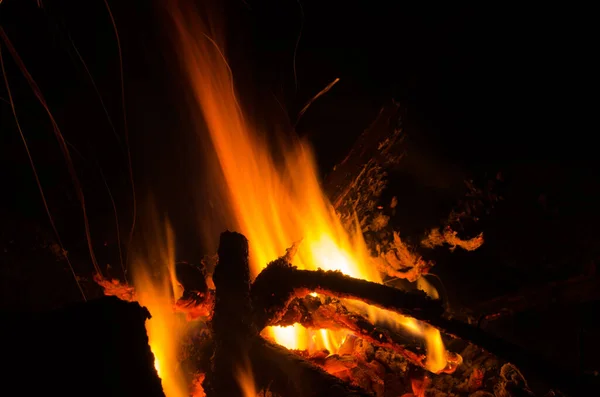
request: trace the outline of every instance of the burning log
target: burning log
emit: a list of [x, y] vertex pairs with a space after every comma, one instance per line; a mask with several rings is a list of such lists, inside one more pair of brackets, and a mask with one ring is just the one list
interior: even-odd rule
[[251, 337], [257, 337], [258, 333], [251, 323], [250, 278], [248, 259], [248, 241], [244, 236], [238, 233], [228, 231], [221, 234], [218, 252], [219, 262], [215, 269], [213, 278], [216, 288], [214, 311], [212, 322], [214, 348], [211, 371], [207, 375], [204, 385], [208, 397], [229, 396], [234, 397], [243, 395], [241, 388], [238, 384], [236, 371], [241, 362], [247, 358], [247, 351]]
[[241, 363], [249, 358], [252, 368], [260, 369], [255, 376], [259, 386], [268, 386], [274, 391], [282, 395], [304, 397], [324, 394], [330, 396], [365, 396], [369, 395], [352, 386], [346, 385], [338, 379], [328, 374], [318, 367], [283, 348], [272, 344], [259, 337], [257, 329], [252, 321], [248, 257], [248, 242], [242, 234], [226, 232], [221, 235], [219, 250], [219, 262], [216, 266], [213, 279], [216, 287], [215, 303], [212, 327], [214, 349], [211, 368], [203, 384], [207, 396], [242, 396], [242, 391], [238, 383], [237, 373]]
[[444, 318], [440, 317], [420, 318], [448, 335], [460, 338], [493, 354], [499, 358], [515, 365], [528, 376], [543, 380], [548, 384], [558, 388], [562, 391], [575, 395], [579, 395], [587, 390], [592, 390], [598, 388], [598, 379], [579, 375], [551, 363], [545, 359], [523, 349], [518, 346], [489, 334], [480, 329], [456, 320]]
[[284, 316], [276, 323], [271, 325], [287, 326], [298, 323], [307, 328], [336, 330], [343, 329], [375, 345], [395, 352], [403, 356], [414, 365], [425, 367], [425, 355], [414, 351], [422, 348], [421, 344], [415, 343], [415, 338], [409, 334], [403, 335], [397, 332], [373, 325], [369, 320], [358, 314], [350, 312], [341, 302], [330, 300], [324, 304], [318, 297], [307, 296], [301, 299], [295, 299], [289, 306]]
[[[236, 371], [241, 361], [249, 359], [255, 371], [257, 385], [270, 388], [287, 396], [312, 396], [319, 390], [327, 390], [328, 395], [365, 395], [353, 386], [345, 385], [341, 380], [347, 378], [360, 385], [360, 376], [372, 375], [371, 391], [377, 387], [377, 379], [384, 379], [377, 371], [378, 365], [387, 365], [386, 351], [398, 353], [412, 363], [422, 367], [423, 359], [410, 344], [410, 338], [375, 326], [363, 317], [350, 311], [336, 299], [357, 299], [370, 305], [407, 315], [434, 326], [443, 332], [474, 344], [519, 367], [524, 373], [547, 381], [565, 391], [575, 394], [595, 384], [588, 379], [577, 377], [538, 358], [507, 342], [492, 336], [473, 326], [444, 317], [441, 302], [430, 299], [423, 292], [407, 292], [379, 284], [353, 278], [336, 271], [306, 271], [295, 268], [283, 257], [269, 264], [250, 287], [248, 259], [248, 243], [245, 237], [236, 233], [227, 232], [222, 235], [219, 250], [219, 261], [214, 273], [214, 282], [216, 287], [214, 313], [212, 321], [213, 359], [204, 384], [208, 396], [242, 396]], [[269, 325], [287, 325], [298, 322], [310, 328], [345, 329], [359, 336], [364, 343], [378, 346], [380, 357], [376, 359], [354, 360], [350, 357], [344, 357], [341, 348], [339, 355], [307, 357], [269, 343], [259, 338], [258, 331]], [[465, 390], [476, 390], [481, 380], [481, 374], [474, 372], [469, 375]], [[309, 296], [310, 291], [333, 299], [322, 300]], [[337, 378], [325, 372], [319, 366], [335, 374]], [[287, 378], [294, 373], [295, 380]], [[320, 386], [314, 388], [306, 383]]]
[[209, 290], [204, 273], [202, 268], [186, 262], [180, 262], [175, 265], [176, 275], [178, 281], [184, 289], [182, 296], [175, 304], [175, 309], [186, 314], [188, 321], [201, 317], [211, 318], [213, 311], [215, 297], [213, 291]]
[[373, 396], [357, 387], [348, 384], [322, 370], [322, 369], [306, 360], [302, 357], [282, 347], [256, 337], [252, 343], [249, 354], [254, 368], [260, 368], [260, 372], [255, 375], [257, 384], [269, 385], [269, 389], [278, 394], [288, 397], [326, 396], [331, 397], [362, 397]]
[[279, 321], [294, 298], [305, 296], [312, 292], [340, 299], [358, 299], [370, 305], [404, 314], [418, 319], [439, 317], [443, 312], [441, 302], [431, 299], [422, 291], [408, 292], [344, 275], [338, 271], [314, 271], [300, 270], [290, 264], [285, 259], [280, 258], [267, 266], [257, 277], [252, 286], [251, 294], [254, 310], [254, 322], [259, 329]]
[[311, 271], [299, 270], [283, 259], [278, 259], [270, 264], [258, 276], [252, 286], [251, 296], [254, 308], [254, 322], [259, 329], [271, 324], [275, 324], [282, 320], [288, 307], [294, 298], [305, 296], [314, 291], [320, 294], [342, 299], [358, 299], [368, 304], [410, 316], [433, 326], [446, 334], [472, 343], [519, 367], [524, 372], [555, 385], [564, 391], [576, 393], [593, 384], [591, 379], [580, 377], [559, 368], [513, 344], [488, 334], [480, 329], [456, 320], [444, 318], [441, 303], [428, 298], [424, 293], [407, 292], [375, 283], [360, 280], [332, 271]]

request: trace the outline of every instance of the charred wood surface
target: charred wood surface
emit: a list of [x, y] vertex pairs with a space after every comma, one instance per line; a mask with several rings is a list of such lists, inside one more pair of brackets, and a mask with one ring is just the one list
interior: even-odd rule
[[2, 313], [3, 324], [0, 330], [3, 360], [7, 363], [0, 375], [4, 395], [38, 396], [43, 395], [82, 396], [137, 396], [164, 397], [161, 382], [154, 367], [154, 357], [150, 349], [144, 322], [151, 317], [149, 312], [137, 303], [124, 302], [113, 296], [48, 312], [33, 314]]
[[254, 308], [254, 322], [259, 329], [276, 322], [284, 315], [286, 309], [294, 298], [304, 296], [311, 292], [340, 299], [348, 298], [360, 300], [370, 305], [404, 314], [419, 319], [426, 319], [440, 317], [443, 311], [440, 301], [432, 300], [423, 291], [408, 292], [367, 281], [350, 277], [338, 271], [326, 271], [320, 270], [314, 271], [300, 270], [290, 264], [283, 259], [278, 259], [267, 266], [257, 277], [252, 286], [252, 300]]
[[254, 320], [259, 328], [281, 321], [288, 307], [294, 298], [306, 296], [312, 291], [340, 299], [348, 298], [361, 300], [368, 304], [410, 316], [434, 326], [447, 334], [464, 340], [474, 344], [521, 368], [526, 375], [542, 379], [568, 393], [577, 394], [581, 391], [596, 384], [597, 380], [571, 373], [513, 344], [489, 334], [480, 329], [465, 323], [443, 317], [443, 310], [439, 302], [430, 299], [424, 294], [403, 291], [382, 285], [352, 278], [339, 272], [299, 270], [280, 258], [272, 263], [257, 277], [252, 287], [252, 298], [255, 309]]
[[329, 374], [322, 369], [306, 360], [302, 357], [282, 347], [256, 337], [250, 347], [250, 356], [252, 367], [256, 369], [254, 374], [256, 382], [263, 388], [267, 387], [276, 394], [288, 397], [365, 397], [373, 395], [347, 383]]
[[377, 200], [386, 184], [384, 170], [394, 165], [404, 156], [401, 148], [403, 136], [400, 120], [400, 106], [396, 103], [390, 103], [382, 108], [377, 118], [360, 136], [345, 159], [335, 167], [325, 180], [324, 189], [335, 209], [341, 214], [342, 218], [350, 219], [356, 213], [362, 225], [366, 224], [377, 204]]
[[422, 320], [432, 325], [448, 335], [454, 336], [480, 347], [502, 359], [515, 365], [522, 370], [526, 378], [533, 377], [542, 380], [549, 385], [553, 386], [566, 393], [577, 396], [588, 390], [598, 390], [600, 383], [596, 377], [580, 375], [566, 369], [518, 346], [488, 333], [471, 325], [458, 321], [441, 317], [433, 317]]
[[391, 350], [403, 356], [414, 365], [424, 366], [425, 357], [420, 343], [412, 335], [404, 334], [378, 326], [373, 325], [368, 319], [347, 309], [341, 302], [330, 300], [324, 303], [317, 297], [308, 296], [301, 299], [295, 299], [289, 306], [284, 316], [274, 325], [287, 326], [298, 323], [307, 328], [337, 330], [343, 329], [371, 343], [376, 346]]
[[229, 396], [234, 397], [243, 395], [237, 380], [239, 368], [242, 362], [247, 359], [247, 351], [251, 338], [257, 334], [251, 323], [250, 284], [250, 279], [248, 259], [248, 241], [244, 236], [238, 233], [228, 231], [221, 234], [218, 253], [219, 261], [215, 269], [213, 278], [216, 288], [214, 311], [212, 322], [214, 349], [212, 360], [212, 367], [204, 382], [206, 392], [208, 397], [214, 397]]

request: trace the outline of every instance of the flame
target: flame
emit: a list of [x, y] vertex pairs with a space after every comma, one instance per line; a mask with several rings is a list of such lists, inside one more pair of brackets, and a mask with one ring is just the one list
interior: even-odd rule
[[[163, 227], [158, 219], [154, 218], [147, 230], [153, 234], [145, 236], [147, 252], [144, 256], [146, 260], [137, 260], [132, 268], [134, 284], [138, 302], [150, 311], [152, 318], [145, 323], [151, 349], [155, 357], [154, 366], [162, 382], [164, 392], [167, 397], [187, 397], [189, 393], [183, 374], [179, 369], [177, 357], [178, 345], [185, 333], [187, 325], [184, 320], [173, 311], [173, 302], [181, 293], [175, 277], [174, 261], [174, 235], [168, 221]], [[159, 275], [154, 274], [153, 269], [164, 269], [166, 264], [167, 274]]]
[[248, 359], [246, 359], [243, 366], [238, 367], [237, 374], [237, 380], [240, 387], [242, 391], [244, 397], [256, 397], [257, 395], [254, 379], [250, 363]]
[[[221, 203], [222, 216], [230, 225], [247, 236], [250, 246], [251, 275], [255, 276], [271, 261], [282, 255], [293, 242], [301, 241], [292, 263], [299, 268], [311, 270], [339, 270], [348, 275], [375, 282], [383, 281], [375, 266], [370, 266], [369, 254], [358, 225], [350, 232], [346, 230], [320, 187], [314, 156], [307, 142], [294, 139], [277, 139], [275, 143], [269, 142], [265, 135], [248, 121], [237, 100], [231, 70], [217, 41], [202, 31], [203, 21], [192, 11], [172, 7], [171, 14], [175, 23], [180, 54], [195, 100], [191, 107], [204, 115], [202, 128], [208, 127], [212, 148], [205, 153], [217, 157], [210, 176], [221, 180], [213, 186], [211, 201]], [[296, 325], [291, 327], [270, 327], [263, 332], [288, 348], [326, 348], [333, 354], [346, 334], [327, 330], [311, 331]], [[393, 319], [395, 324], [401, 324], [427, 340], [431, 361], [437, 369], [445, 353], [440, 336], [414, 320], [380, 310], [369, 310], [371, 317]], [[273, 150], [280, 154], [281, 161], [274, 160]]]

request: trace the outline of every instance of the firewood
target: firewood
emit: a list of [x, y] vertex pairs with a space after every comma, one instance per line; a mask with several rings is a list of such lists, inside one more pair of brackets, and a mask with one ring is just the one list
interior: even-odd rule
[[416, 318], [435, 318], [441, 316], [443, 309], [440, 301], [436, 301], [430, 298], [422, 291], [408, 292], [367, 281], [350, 277], [338, 271], [326, 271], [320, 270], [314, 271], [300, 270], [290, 264], [283, 259], [278, 259], [267, 266], [257, 277], [252, 286], [251, 294], [254, 311], [253, 316], [255, 325], [261, 329], [280, 320], [285, 313], [288, 306], [294, 298], [306, 296], [311, 292], [340, 299], [355, 299], [360, 300], [370, 305], [389, 310]]
[[251, 296], [255, 311], [253, 316], [255, 324], [261, 329], [265, 326], [279, 321], [294, 298], [306, 296], [311, 292], [315, 292], [340, 299], [358, 299], [368, 304], [410, 316], [433, 326], [447, 335], [462, 339], [476, 345], [506, 361], [514, 363], [529, 376], [534, 376], [543, 379], [568, 393], [574, 393], [597, 384], [597, 380], [577, 375], [549, 363], [544, 359], [513, 344], [489, 334], [471, 325], [455, 320], [443, 317], [443, 310], [440, 302], [430, 299], [423, 293], [407, 292], [382, 285], [353, 278], [334, 271], [312, 271], [300, 270], [280, 259], [271, 263], [258, 276], [252, 286]]
[[358, 314], [350, 312], [341, 302], [332, 300], [322, 303], [318, 297], [307, 296], [301, 299], [296, 299], [289, 305], [286, 313], [279, 321], [272, 325], [286, 326], [298, 323], [307, 328], [336, 330], [343, 329], [379, 347], [389, 349], [402, 355], [412, 363], [419, 366], [425, 367], [425, 355], [415, 351], [422, 349], [422, 345], [412, 336], [408, 334], [404, 335], [386, 328], [373, 325], [369, 320]]
[[291, 397], [326, 396], [331, 397], [364, 397], [372, 395], [329, 374], [322, 369], [289, 350], [260, 338], [255, 338], [252, 342], [249, 354], [257, 386], [261, 388], [268, 386], [271, 391], [282, 396]]
[[238, 233], [228, 231], [221, 234], [218, 252], [219, 261], [215, 269], [213, 278], [216, 288], [214, 311], [212, 323], [214, 349], [211, 370], [207, 375], [203, 385], [208, 397], [230, 396], [235, 397], [244, 395], [237, 381], [237, 370], [241, 362], [246, 359], [248, 346], [252, 337], [256, 337], [257, 333], [250, 320], [251, 307], [250, 300], [250, 277], [248, 260], [248, 241], [244, 236]]
[[134, 302], [126, 302], [115, 297], [105, 297], [46, 312], [32, 313], [1, 312], [3, 323], [0, 329], [0, 337], [3, 342], [2, 357], [7, 363], [0, 374], [4, 395], [37, 396], [47, 395], [74, 396], [135, 396], [164, 397], [160, 379], [154, 367], [155, 359], [150, 348], [145, 323], [151, 316], [147, 309]]
[[438, 316], [429, 317], [425, 315], [419, 319], [437, 328], [447, 335], [459, 338], [477, 346], [505, 361], [515, 365], [529, 377], [534, 377], [567, 393], [575, 395], [579, 395], [585, 391], [599, 388], [599, 380], [588, 376], [576, 374], [572, 371], [558, 366], [541, 357], [514, 344], [489, 334], [480, 329], [468, 324], [459, 321]]
[[334, 167], [333, 171], [327, 176], [323, 188], [334, 207], [340, 214], [343, 220], [351, 223], [356, 213], [361, 225], [367, 225], [377, 205], [377, 200], [386, 185], [385, 176], [385, 169], [397, 164], [404, 154], [401, 148], [404, 136], [400, 123], [400, 107], [398, 103], [392, 102], [381, 109], [375, 121], [360, 136], [344, 160]]
[[242, 390], [238, 384], [237, 373], [241, 363], [246, 360], [250, 361], [256, 384], [262, 389], [268, 387], [274, 392], [281, 395], [303, 397], [319, 395], [336, 396], [369, 396], [357, 388], [344, 384], [338, 379], [328, 374], [321, 369], [284, 348], [272, 344], [259, 337], [257, 329], [252, 322], [252, 315], [250, 295], [250, 279], [248, 261], [248, 242], [243, 235], [227, 231], [221, 235], [219, 250], [219, 261], [215, 269], [213, 279], [216, 289], [212, 329], [214, 348], [211, 367], [203, 383], [203, 387], [208, 397], [215, 396], [243, 396]]
[[184, 290], [181, 298], [179, 298], [175, 304], [175, 310], [181, 312], [185, 313], [188, 321], [196, 319], [200, 317], [206, 317], [207, 321], [211, 319], [214, 308], [214, 303], [215, 297], [214, 290], [210, 290], [207, 284], [204, 265], [199, 266], [185, 262], [179, 262], [175, 264], [176, 279]]

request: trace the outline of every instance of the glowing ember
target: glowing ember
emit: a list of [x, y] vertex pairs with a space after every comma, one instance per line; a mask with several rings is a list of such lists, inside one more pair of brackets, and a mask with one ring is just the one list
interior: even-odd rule
[[[212, 202], [223, 203], [214, 210], [222, 211], [222, 217], [249, 239], [250, 247], [251, 272], [254, 277], [272, 260], [282, 255], [292, 242], [301, 241], [292, 263], [301, 269], [316, 270], [320, 268], [327, 270], [339, 270], [351, 276], [377, 282], [383, 281], [375, 266], [370, 266], [370, 258], [358, 226], [353, 233], [346, 230], [322, 191], [319, 182], [313, 154], [307, 143], [292, 140], [290, 145], [269, 143], [265, 136], [247, 121], [237, 101], [230, 70], [218, 43], [202, 31], [203, 21], [191, 11], [175, 9], [171, 11], [177, 28], [179, 50], [195, 99], [192, 107], [203, 114], [218, 162], [212, 169], [219, 170], [209, 177], [225, 180], [214, 185]], [[311, 332], [297, 325], [287, 328], [271, 328], [265, 331], [279, 343], [289, 348], [326, 348], [334, 353], [345, 335], [326, 330]], [[371, 315], [371, 319], [401, 325], [427, 341], [429, 368], [435, 372], [444, 368], [445, 352], [439, 332], [409, 319], [380, 310], [365, 310]], [[282, 162], [276, 162], [272, 155], [273, 145], [283, 156]]]

